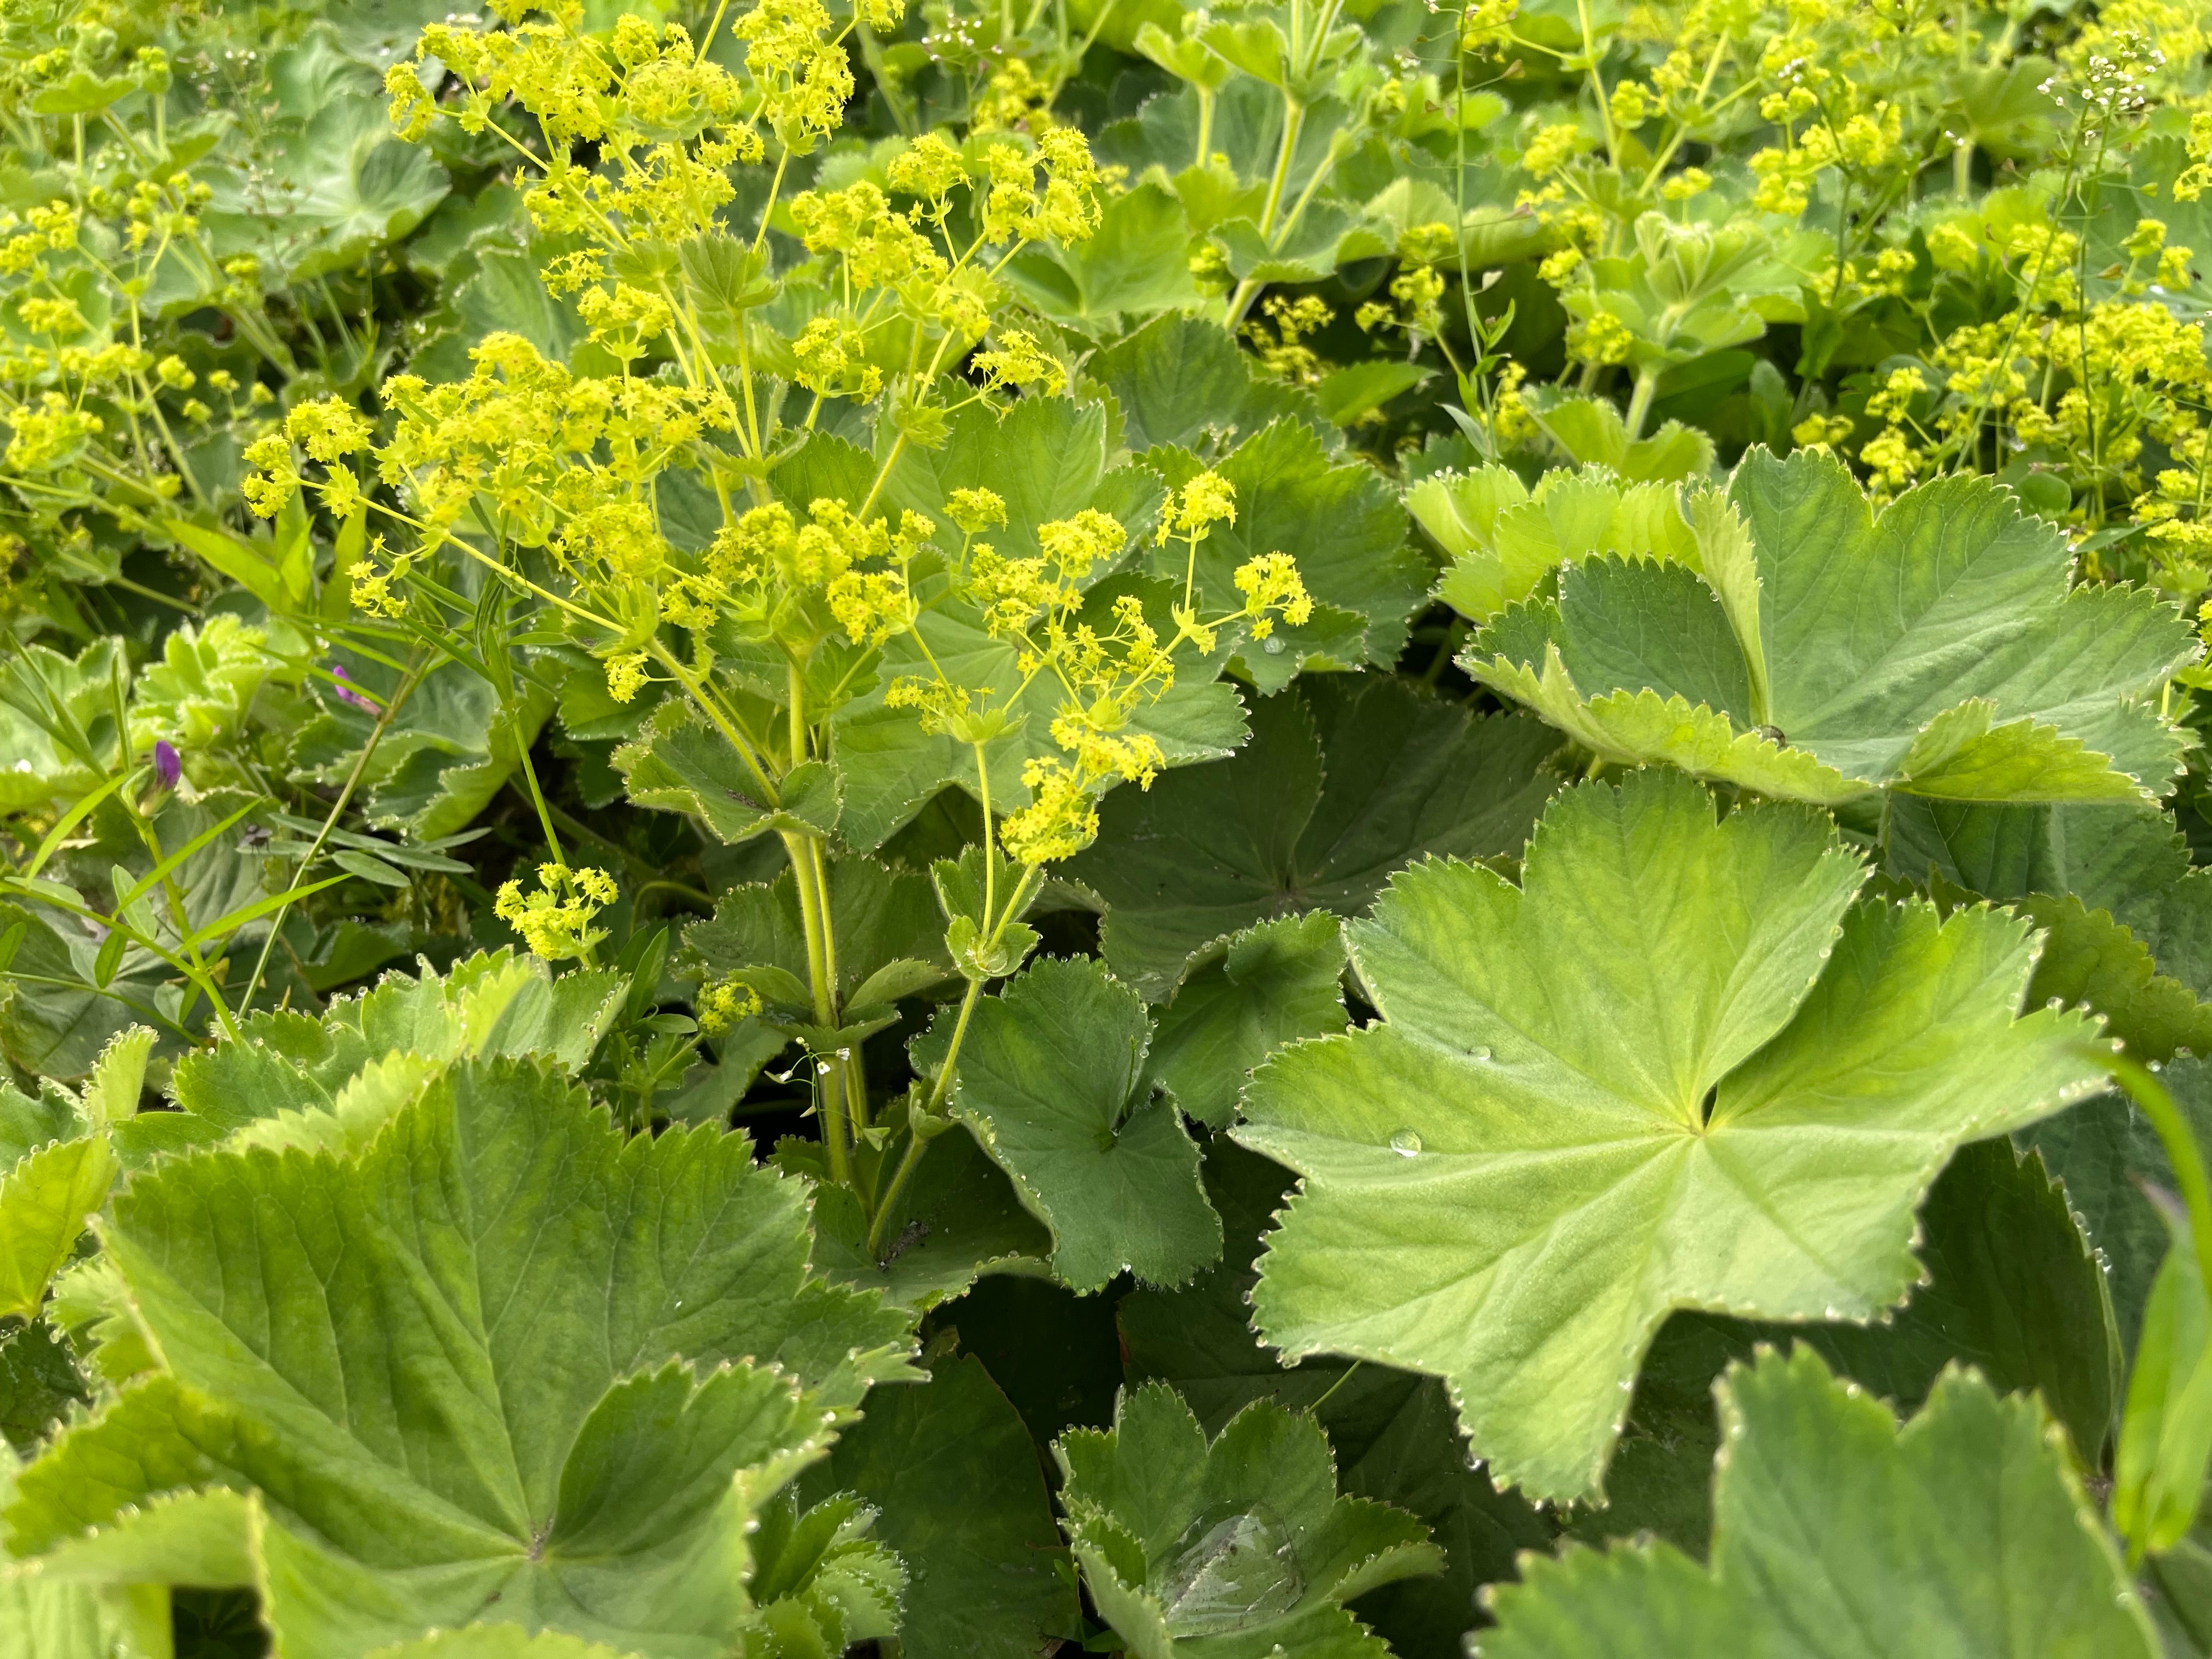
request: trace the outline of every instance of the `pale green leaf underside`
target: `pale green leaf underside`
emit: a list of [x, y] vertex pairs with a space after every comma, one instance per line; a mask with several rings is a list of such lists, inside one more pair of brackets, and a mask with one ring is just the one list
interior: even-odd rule
[[1285, 1353], [1340, 1352], [1444, 1376], [1477, 1455], [1498, 1478], [1544, 1498], [1595, 1498], [1643, 1354], [1665, 1314], [1678, 1307], [1765, 1319], [1868, 1318], [1900, 1300], [1919, 1272], [1910, 1249], [1916, 1205], [1956, 1145], [2034, 1121], [2094, 1085], [2091, 1021], [2049, 1011], [2014, 1020], [2033, 963], [2026, 924], [1999, 913], [1852, 902], [1863, 874], [1825, 817], [1790, 805], [1746, 807], [1716, 825], [1711, 798], [1679, 774], [1656, 771], [1560, 796], [1537, 829], [1518, 889], [1483, 867], [1436, 861], [1404, 872], [1350, 939], [1381, 1025], [1287, 1051], [1255, 1074], [1237, 1138], [1307, 1177], [1265, 1255], [1254, 1304], [1257, 1329]]
[[1948, 1371], [1921, 1412], [1901, 1429], [1882, 1403], [1834, 1378], [1808, 1347], [1786, 1358], [1770, 1350], [1719, 1384], [1725, 1449], [1717, 1464], [1711, 1572], [1665, 1543], [1523, 1559], [1522, 1582], [1492, 1592], [1498, 1627], [1480, 1633], [1471, 1649], [1481, 1659], [1680, 1659], [1725, 1653], [1734, 1659], [1881, 1659], [1939, 1653], [1948, 1659], [2151, 1659], [2160, 1650], [2143, 1608], [2054, 1431], [2033, 1396], [1999, 1397], [1973, 1372]]
[[583, 1067], [618, 1009], [628, 982], [619, 972], [586, 969], [555, 978], [542, 960], [503, 951], [466, 957], [441, 975], [424, 967], [418, 976], [387, 974], [369, 992], [334, 1003], [319, 1019], [289, 1012], [261, 1014], [244, 1023], [242, 1040], [198, 1051], [179, 1061], [169, 1091], [179, 1111], [142, 1114], [118, 1123], [112, 1139], [126, 1167], [137, 1167], [160, 1152], [208, 1146], [235, 1134], [270, 1146], [337, 1146], [362, 1140], [446, 1063], [471, 1057], [538, 1055], [570, 1071]]
[[[2197, 649], [2180, 614], [2144, 591], [2069, 587], [2064, 540], [1989, 479], [1948, 479], [1911, 491], [1877, 517], [1840, 465], [1808, 453], [1783, 462], [1757, 450], [1738, 468], [1724, 511], [1716, 497], [1693, 503], [1698, 552], [1644, 560], [1590, 556], [1560, 574], [1556, 598], [1528, 598], [1497, 612], [1462, 659], [1471, 673], [1504, 695], [1528, 703], [1607, 760], [1661, 762], [1765, 793], [1829, 805], [1883, 788], [1955, 802], [2148, 801], [2165, 793], [2188, 741], [2156, 708], [2157, 690]], [[1738, 738], [1764, 732], [1796, 765]]]
[[37, 1314], [50, 1279], [67, 1261], [91, 1214], [104, 1201], [118, 1166], [105, 1133], [95, 1134], [47, 1144], [0, 1176], [0, 1317], [32, 1318]]
[[1343, 1603], [1389, 1582], [1440, 1571], [1443, 1559], [1420, 1521], [1386, 1504], [1338, 1495], [1334, 1458], [1317, 1420], [1267, 1400], [1240, 1411], [1210, 1443], [1186, 1402], [1169, 1386], [1154, 1382], [1122, 1392], [1109, 1430], [1074, 1429], [1056, 1443], [1070, 1540], [1096, 1604], [1131, 1650], [1148, 1659], [1270, 1659], [1274, 1653], [1323, 1656], [1323, 1659], [1386, 1659], [1389, 1650], [1346, 1612]]
[[530, 1633], [516, 1624], [491, 1624], [448, 1631], [376, 1650], [368, 1659], [628, 1659], [612, 1648], [555, 1632]]
[[775, 804], [729, 741], [679, 702], [671, 700], [653, 717], [637, 740], [616, 750], [612, 763], [623, 775], [627, 795], [635, 805], [690, 814], [700, 820], [723, 842], [738, 843], [772, 830], [826, 835], [836, 827], [841, 810], [837, 781], [830, 768], [816, 761], [795, 768], [783, 779]]
[[1647, 555], [1695, 562], [1695, 544], [1678, 504], [1679, 491], [1673, 483], [1624, 483], [1602, 467], [1585, 471], [1557, 470], [1544, 474], [1532, 494], [1509, 468], [1492, 465], [1469, 474], [1431, 476], [1407, 491], [1407, 507], [1451, 559], [1438, 586], [1437, 596], [1463, 617], [1480, 623], [1530, 597], [1562, 564], [1605, 554]]

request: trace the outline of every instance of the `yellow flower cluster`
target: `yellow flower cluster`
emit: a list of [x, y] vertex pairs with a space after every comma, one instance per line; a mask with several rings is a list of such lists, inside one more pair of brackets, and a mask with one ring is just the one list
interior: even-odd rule
[[[432, 386], [409, 374], [387, 379], [382, 393], [398, 416], [391, 441], [377, 455], [380, 477], [416, 498], [423, 519], [444, 527], [476, 507], [509, 538], [533, 547], [552, 541], [562, 521], [609, 504], [640, 502], [652, 478], [692, 452], [705, 432], [730, 429], [737, 417], [726, 392], [659, 381], [582, 376], [546, 360], [519, 336], [495, 333], [473, 349], [470, 380]], [[597, 548], [597, 535], [586, 535], [580, 547]]]
[[[1261, 302], [1261, 319], [1245, 323], [1241, 332], [1254, 344], [1262, 365], [1272, 374], [1292, 384], [1312, 385], [1322, 380], [1326, 367], [1319, 353], [1307, 341], [1334, 321], [1337, 313], [1317, 295], [1289, 296], [1271, 295]], [[1370, 327], [1369, 313], [1384, 308], [1364, 305], [1358, 314], [1360, 327]]]
[[1164, 546], [1172, 540], [1202, 540], [1212, 525], [1218, 522], [1236, 523], [1235, 488], [1218, 474], [1209, 471], [1194, 475], [1179, 489], [1164, 516], [1159, 539]]
[[609, 695], [616, 702], [628, 704], [648, 680], [648, 653], [641, 650], [618, 653], [607, 659], [605, 665], [605, 676]]
[[59, 392], [43, 392], [37, 404], [19, 404], [9, 416], [12, 434], [4, 454], [5, 465], [13, 471], [33, 475], [51, 472], [77, 458], [88, 441], [102, 433], [105, 426], [100, 416], [74, 406], [70, 399]]
[[695, 1006], [700, 1029], [711, 1037], [723, 1035], [745, 1019], [759, 1013], [763, 1005], [757, 991], [736, 981], [726, 981], [702, 986]]
[[1279, 552], [1257, 556], [1237, 568], [1232, 579], [1237, 590], [1246, 596], [1243, 616], [1250, 622], [1253, 638], [1266, 639], [1272, 635], [1277, 613], [1292, 627], [1304, 625], [1311, 617], [1313, 604], [1293, 559]]
[[414, 565], [414, 555], [405, 553], [387, 556], [383, 537], [372, 538], [365, 557], [351, 568], [350, 598], [353, 607], [372, 617], [397, 618], [407, 613], [405, 600], [392, 592], [391, 583], [404, 579]]
[[697, 574], [678, 574], [664, 591], [660, 614], [676, 625], [700, 631], [721, 615], [734, 618], [750, 636], [771, 636], [788, 629], [807, 629], [798, 612], [818, 604], [853, 644], [872, 649], [911, 626], [915, 608], [906, 584], [906, 567], [936, 532], [933, 521], [912, 511], [863, 520], [842, 500], [821, 498], [811, 502], [805, 526], [781, 502], [750, 508], [718, 532]]
[[494, 914], [519, 933], [532, 953], [550, 963], [586, 957], [607, 933], [589, 925], [600, 909], [615, 902], [619, 893], [616, 883], [605, 872], [590, 867], [574, 868], [550, 860], [537, 868], [538, 886], [526, 895], [518, 879], [503, 883], [495, 898]]
[[1569, 354], [1581, 362], [1601, 365], [1626, 363], [1635, 344], [1633, 333], [1621, 319], [1607, 310], [1596, 310], [1584, 321], [1570, 326], [1566, 342]]
[[1103, 209], [1097, 198], [1100, 179], [1085, 138], [1073, 128], [1054, 126], [1036, 136], [1034, 153], [1011, 143], [992, 143], [984, 157], [989, 182], [983, 213], [984, 240], [1006, 245], [1049, 239], [1069, 244], [1088, 240], [1102, 220]]
[[1036, 387], [1045, 395], [1056, 395], [1066, 384], [1066, 372], [1060, 360], [1048, 352], [1030, 332], [1018, 329], [1002, 331], [997, 349], [976, 353], [972, 363], [989, 387]]

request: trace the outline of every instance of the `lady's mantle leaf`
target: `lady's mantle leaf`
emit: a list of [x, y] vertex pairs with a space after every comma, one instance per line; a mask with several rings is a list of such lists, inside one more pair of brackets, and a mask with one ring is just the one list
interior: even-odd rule
[[135, 1169], [162, 1152], [206, 1146], [242, 1133], [270, 1146], [329, 1147], [347, 1138], [364, 1144], [389, 1114], [415, 1097], [433, 1073], [449, 1061], [468, 1058], [539, 1056], [568, 1071], [581, 1070], [618, 1011], [628, 987], [622, 974], [583, 969], [556, 978], [541, 959], [502, 950], [463, 958], [441, 975], [426, 967], [417, 977], [389, 972], [365, 994], [335, 1000], [319, 1019], [289, 1011], [264, 1012], [244, 1022], [241, 1040], [193, 1052], [177, 1063], [168, 1092], [178, 1109], [118, 1118], [112, 1137], [124, 1166]]
[[1908, 1653], [1984, 1659], [2148, 1659], [2160, 1651], [2150, 1623], [2040, 1407], [2032, 1397], [2000, 1398], [1972, 1372], [1948, 1371], [1919, 1414], [1900, 1429], [1882, 1403], [1834, 1380], [1816, 1354], [1801, 1346], [1788, 1358], [1769, 1349], [1718, 1384], [1725, 1448], [1717, 1461], [1710, 1572], [1665, 1543], [1603, 1553], [1576, 1548], [1557, 1560], [1524, 1556], [1522, 1583], [1492, 1592], [1499, 1626], [1474, 1638], [1477, 1659], [1663, 1659], [1723, 1652], [1735, 1659], [1887, 1659]]
[[[64, 1538], [161, 1490], [216, 1484], [258, 1493], [252, 1544], [280, 1649], [344, 1658], [425, 1630], [498, 1617], [677, 1658], [726, 1653], [747, 1608], [735, 1571], [750, 1509], [812, 1455], [872, 1379], [899, 1370], [906, 1321], [872, 1296], [811, 1279], [805, 1189], [754, 1164], [747, 1140], [706, 1130], [626, 1140], [571, 1087], [532, 1062], [463, 1060], [393, 1116], [371, 1144], [336, 1156], [249, 1147], [164, 1161], [115, 1200], [106, 1241], [167, 1372], [126, 1388], [107, 1414], [67, 1433], [26, 1474], [7, 1520], [18, 1543]], [[159, 1394], [161, 1434], [109, 1426], [119, 1414], [146, 1416]], [[141, 1449], [135, 1467], [106, 1455], [116, 1446]]]
[[1077, 1626], [1078, 1609], [1067, 1557], [1059, 1540], [1036, 1447], [1013, 1405], [973, 1354], [941, 1361], [926, 1387], [888, 1383], [870, 1394], [860, 1422], [842, 1437], [830, 1459], [804, 1477], [806, 1494], [851, 1492], [881, 1510], [875, 1530], [910, 1566], [900, 1635], [903, 1659], [1032, 1659], [1059, 1633]]
[[1158, 1019], [1151, 1059], [1152, 1075], [1190, 1117], [1213, 1128], [1225, 1127], [1233, 1120], [1237, 1099], [1252, 1068], [1284, 1044], [1343, 1030], [1346, 1024], [1340, 981], [1346, 957], [1339, 922], [1325, 911], [1268, 921], [1237, 934], [1200, 957]]
[[1433, 474], [1407, 490], [1407, 507], [1450, 560], [1437, 595], [1464, 617], [1480, 623], [1533, 594], [1564, 564], [1602, 554], [1647, 554], [1694, 563], [1697, 550], [1674, 483], [1625, 483], [1607, 470], [1547, 471], [1532, 492], [1510, 468], [1493, 464], [1470, 473]]
[[1782, 1319], [1867, 1318], [1901, 1299], [1921, 1271], [1910, 1249], [1917, 1203], [1957, 1145], [2034, 1122], [2095, 1085], [2088, 1018], [2046, 1010], [2014, 1021], [2033, 963], [2027, 923], [1996, 912], [1852, 902], [1863, 873], [1825, 817], [1791, 805], [1747, 806], [1716, 825], [1711, 797], [1680, 775], [1654, 771], [1560, 796], [1537, 828], [1518, 889], [1483, 867], [1432, 861], [1404, 872], [1351, 937], [1354, 961], [1382, 1024], [1287, 1051], [1254, 1076], [1237, 1138], [1308, 1178], [1266, 1255], [1253, 1304], [1261, 1333], [1292, 1357], [1328, 1350], [1444, 1376], [1478, 1456], [1534, 1497], [1596, 1498], [1643, 1353], [1671, 1308]]
[[1272, 1401], [1257, 1401], [1237, 1414], [1210, 1444], [1196, 1417], [1170, 1387], [1151, 1382], [1121, 1395], [1111, 1431], [1073, 1430], [1054, 1447], [1065, 1478], [1066, 1529], [1095, 1604], [1133, 1654], [1153, 1659], [1201, 1651], [1212, 1659], [1263, 1659], [1280, 1652], [1338, 1659], [1384, 1659], [1389, 1650], [1344, 1610], [1343, 1602], [1389, 1583], [1441, 1570], [1443, 1559], [1419, 1520], [1381, 1502], [1337, 1496], [1334, 1460], [1319, 1423]]
[[626, 1659], [610, 1647], [552, 1632], [527, 1633], [516, 1625], [476, 1625], [460, 1630], [441, 1632], [425, 1638], [377, 1650], [368, 1659]]
[[[1311, 427], [1281, 419], [1242, 443], [1213, 469], [1236, 490], [1237, 519], [1217, 526], [1197, 549], [1192, 576], [1208, 608], [1226, 609], [1235, 602], [1234, 571], [1254, 557], [1278, 551], [1292, 556], [1318, 611], [1304, 628], [1279, 627], [1268, 649], [1257, 641], [1241, 646], [1246, 668], [1258, 690], [1270, 696], [1288, 684], [1302, 666], [1346, 668], [1393, 663], [1406, 642], [1409, 617], [1419, 605], [1430, 580], [1427, 563], [1409, 543], [1406, 514], [1380, 476], [1367, 465], [1334, 461]], [[1153, 450], [1140, 458], [1174, 488], [1202, 469], [1194, 457], [1181, 451]], [[1190, 556], [1180, 543], [1154, 546], [1147, 556], [1152, 573], [1182, 583]]]
[[[1152, 1033], [1141, 1000], [1091, 961], [1046, 959], [976, 1005], [960, 1054], [952, 1110], [1014, 1182], [1025, 1204], [1053, 1231], [1053, 1269], [1071, 1287], [1094, 1291], [1126, 1268], [1152, 1284], [1178, 1284], [1218, 1258], [1222, 1242], [1220, 1222], [1200, 1190], [1198, 1152], [1171, 1100], [1155, 1094], [1146, 1068]], [[943, 1016], [916, 1052], [919, 1059], [951, 1022]]]
[[[1006, 734], [986, 745], [993, 801], [1003, 811], [1030, 798], [1023, 775], [1028, 760], [1061, 753], [1049, 732], [1066, 695], [1056, 677], [1024, 673], [1020, 641], [993, 635], [974, 605], [955, 598], [922, 613], [911, 634], [896, 636], [885, 648], [878, 687], [837, 711], [836, 747], [844, 805], [838, 823], [840, 837], [855, 849], [875, 849], [945, 787], [956, 784], [974, 794], [977, 786], [975, 750], [946, 733], [925, 731], [917, 711], [887, 706], [886, 690], [902, 677], [933, 678], [940, 669], [951, 683], [989, 694], [989, 705], [1010, 715]], [[1140, 702], [1127, 729], [1157, 741], [1170, 768], [1217, 759], [1234, 752], [1247, 738], [1243, 704], [1232, 686], [1200, 672], [1177, 679], [1157, 701]], [[1093, 585], [1077, 621], [1107, 632], [1113, 598], [1134, 592], [1167, 629], [1167, 586], [1118, 575]]]
[[[830, 860], [826, 866], [829, 915], [837, 953], [836, 988], [841, 1005], [868, 1008], [913, 994], [951, 976], [951, 966], [943, 946], [944, 919], [927, 877], [855, 855]], [[740, 884], [720, 896], [713, 918], [690, 925], [684, 934], [687, 962], [695, 961], [710, 980], [735, 976], [754, 985], [765, 1003], [811, 1007], [805, 933], [794, 875], [787, 866], [772, 882]]]
[[2119, 1396], [2120, 1359], [2104, 1267], [2069, 1209], [2069, 1195], [2032, 1152], [2024, 1158], [2002, 1137], [1960, 1149], [1921, 1206], [1918, 1253], [1928, 1273], [1901, 1310], [1878, 1323], [1768, 1324], [1685, 1312], [1671, 1316], [1655, 1340], [1638, 1380], [1626, 1431], [1607, 1473], [1608, 1507], [1574, 1512], [1565, 1529], [1588, 1543], [1648, 1534], [1701, 1553], [1711, 1526], [1711, 1464], [1721, 1442], [1712, 1384], [1731, 1362], [1753, 1360], [1761, 1343], [1810, 1346], [1832, 1369], [1906, 1412], [1918, 1409], [1949, 1367], [1970, 1364], [2000, 1391], [2038, 1392], [2046, 1410], [2069, 1432], [2085, 1467], [2100, 1468]]
[[725, 738], [693, 716], [686, 706], [671, 701], [647, 724], [637, 741], [616, 750], [612, 763], [623, 775], [629, 799], [637, 805], [689, 813], [699, 818], [724, 842], [738, 843], [769, 831], [827, 835], [836, 825], [841, 807], [836, 775], [819, 761], [802, 763], [784, 779], [778, 805], [766, 805], [763, 792]]
[[1095, 356], [1087, 371], [1112, 394], [1125, 425], [1124, 441], [1134, 452], [1173, 446], [1206, 457], [1282, 419], [1304, 422], [1328, 447], [1338, 446], [1339, 436], [1309, 392], [1254, 374], [1255, 358], [1214, 323], [1183, 314], [1161, 318]]
[[1697, 563], [1593, 559], [1563, 571], [1556, 599], [1533, 598], [1497, 615], [1461, 659], [1476, 678], [1532, 707], [1601, 755], [1631, 763], [1660, 761], [1779, 797], [1832, 804], [1882, 788], [1948, 801], [2152, 800], [2166, 790], [2185, 740], [2149, 698], [2169, 676], [2197, 652], [2180, 614], [2145, 591], [2068, 587], [2069, 556], [2063, 536], [1990, 479], [1951, 478], [1911, 490], [1877, 517], [1840, 462], [1807, 453], [1783, 461], [1759, 449], [1737, 469], [1724, 513], [1711, 499], [1696, 512]]
[[1120, 790], [1102, 805], [1099, 842], [1068, 864], [1067, 872], [1108, 903], [1101, 945], [1113, 970], [1158, 1002], [1183, 977], [1190, 957], [1211, 943], [1268, 918], [1314, 909], [1354, 915], [1369, 904], [1391, 871], [1426, 852], [1474, 857], [1517, 852], [1558, 779], [1541, 764], [1558, 745], [1551, 732], [1525, 718], [1477, 719], [1389, 678], [1321, 677], [1255, 707], [1252, 743], [1234, 759], [1161, 777], [1148, 791]]

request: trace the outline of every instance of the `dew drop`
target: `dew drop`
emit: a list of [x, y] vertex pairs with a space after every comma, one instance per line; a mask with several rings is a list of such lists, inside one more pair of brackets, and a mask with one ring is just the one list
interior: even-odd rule
[[1267, 654], [1273, 655], [1281, 654], [1285, 648], [1284, 641], [1279, 635], [1271, 635], [1263, 642], [1262, 649]]
[[1246, 1508], [1232, 1504], [1218, 1505], [1200, 1513], [1176, 1540], [1157, 1586], [1165, 1626], [1173, 1636], [1228, 1635], [1280, 1618], [1296, 1606], [1305, 1588], [1291, 1529], [1263, 1503]]
[[1831, 1304], [1825, 1309], [1825, 1317], [1832, 1321], [1840, 1319], [1842, 1316], [1840, 1310], [1834, 1305]]
[[1492, 1058], [1492, 1050], [1485, 1046], [1480, 1046], [1469, 1050], [1469, 1057], [1478, 1062], [1488, 1062]]
[[1402, 1157], [1410, 1158], [1417, 1157], [1423, 1149], [1420, 1135], [1410, 1128], [1402, 1128], [1391, 1135], [1389, 1144], [1391, 1149]]

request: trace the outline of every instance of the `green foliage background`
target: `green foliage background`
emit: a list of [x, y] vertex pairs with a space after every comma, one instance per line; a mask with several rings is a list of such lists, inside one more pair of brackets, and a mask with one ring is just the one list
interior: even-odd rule
[[2212, 12], [2184, 0], [1918, 6], [1905, 1], [721, 0], [720, 4], [0, 2], [0, 1659], [718, 1659], [1125, 1653], [1158, 1659], [2212, 1653], [2212, 854], [2201, 614], [2212, 579]]

